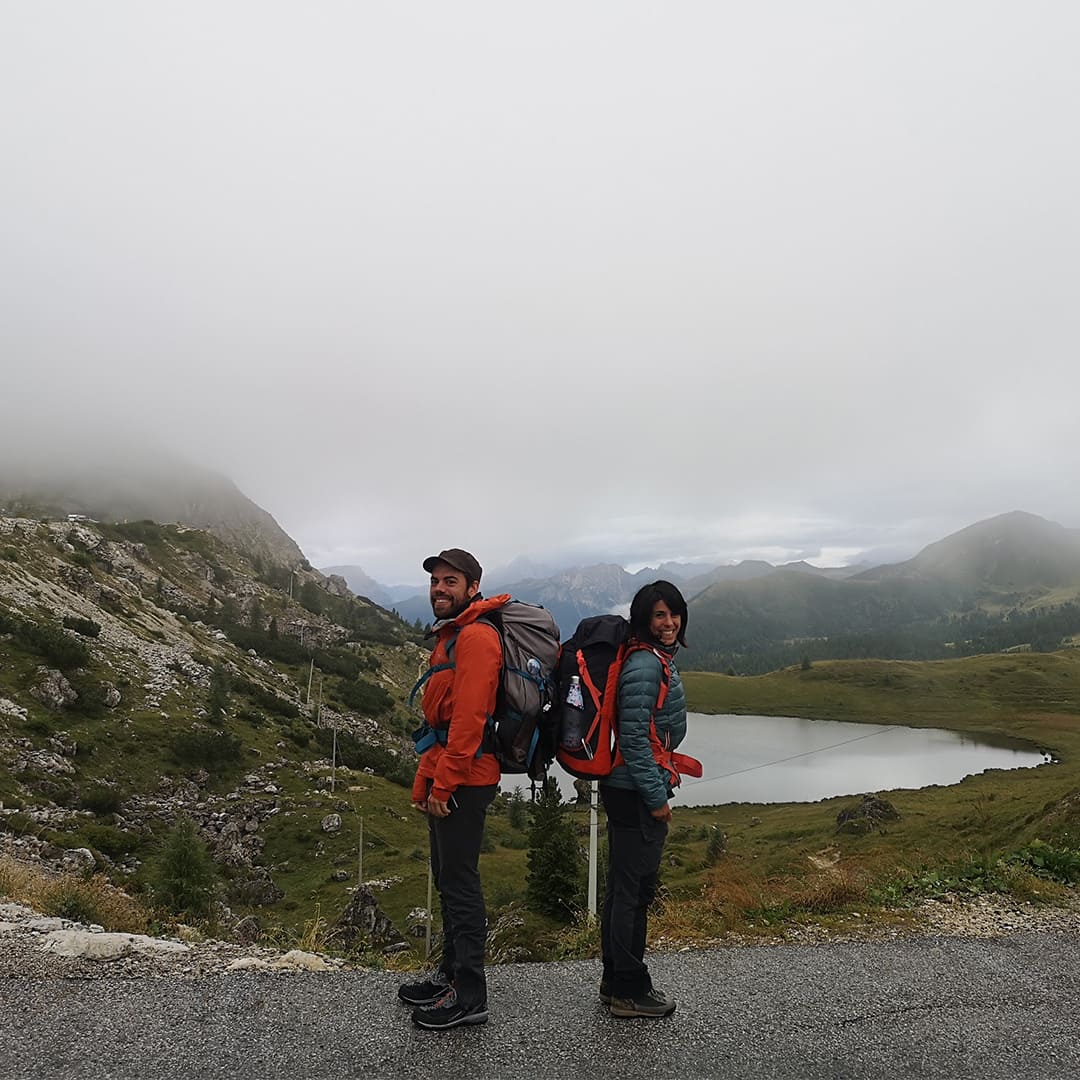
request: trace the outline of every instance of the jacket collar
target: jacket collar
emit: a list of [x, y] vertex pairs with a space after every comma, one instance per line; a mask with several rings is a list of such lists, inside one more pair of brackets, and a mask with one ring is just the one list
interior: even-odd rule
[[452, 619], [446, 619], [440, 620], [433, 624], [430, 632], [433, 636], [445, 627], [454, 627], [459, 630], [465, 626], [470, 624], [483, 616], [504, 606], [511, 598], [511, 594], [502, 594], [489, 598], [485, 598], [478, 594], [465, 609]]

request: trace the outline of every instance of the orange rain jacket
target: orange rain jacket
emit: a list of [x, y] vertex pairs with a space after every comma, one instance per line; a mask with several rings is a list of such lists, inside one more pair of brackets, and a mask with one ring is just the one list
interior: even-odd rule
[[499, 633], [491, 624], [475, 622], [482, 615], [502, 607], [511, 597], [507, 594], [487, 599], [476, 600], [454, 619], [439, 627], [430, 660], [431, 668], [450, 661], [446, 645], [456, 636], [453, 652], [454, 668], [439, 671], [432, 675], [425, 688], [421, 706], [430, 728], [447, 730], [447, 745], [437, 742], [421, 756], [413, 786], [412, 801], [421, 802], [429, 797], [428, 782], [432, 781], [429, 795], [446, 802], [458, 787], [497, 784], [501, 776], [499, 764], [493, 753], [485, 752], [478, 756], [488, 719], [494, 712], [503, 659]]

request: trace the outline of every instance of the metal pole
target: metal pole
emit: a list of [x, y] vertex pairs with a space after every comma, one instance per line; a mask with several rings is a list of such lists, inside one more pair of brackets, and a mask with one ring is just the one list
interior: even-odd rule
[[358, 865], [358, 887], [363, 886], [363, 817], [361, 816], [359, 822], [359, 842]]
[[312, 657], [309, 672], [309, 678], [307, 690], [306, 704], [310, 704], [311, 693], [313, 673], [314, 662]]
[[431, 954], [432, 923], [433, 919], [432, 904], [433, 874], [431, 865], [429, 860], [428, 869], [427, 894], [427, 902], [426, 906], [427, 918], [425, 932], [425, 959], [429, 959]]
[[336, 754], [337, 732], [337, 718], [335, 714], [333, 729], [332, 758], [331, 789], [332, 793], [335, 793], [336, 773]]
[[591, 921], [595, 921], [597, 910], [597, 893], [598, 833], [598, 782], [594, 779], [591, 783], [589, 848], [588, 885], [588, 910]]

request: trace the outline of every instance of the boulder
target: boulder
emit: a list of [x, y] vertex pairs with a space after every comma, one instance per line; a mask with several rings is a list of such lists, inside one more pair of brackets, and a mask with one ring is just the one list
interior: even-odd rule
[[146, 955], [175, 955], [189, 952], [189, 946], [182, 943], [153, 938], [147, 936], [121, 933], [103, 933], [72, 929], [54, 931], [46, 935], [41, 944], [41, 948], [62, 956], [98, 960], [110, 960], [134, 953]]
[[254, 944], [258, 939], [261, 933], [261, 924], [255, 916], [246, 916], [238, 921], [233, 928], [233, 933], [237, 940], [246, 945]]
[[871, 832], [887, 822], [899, 820], [901, 816], [890, 803], [872, 794], [864, 794], [861, 803], [847, 807], [838, 814], [836, 819], [837, 831], [858, 834], [865, 834]]
[[63, 869], [69, 872], [80, 873], [93, 871], [96, 865], [96, 858], [88, 848], [74, 848], [66, 851], [62, 860]]
[[60, 711], [77, 700], [78, 695], [69, 682], [59, 670], [41, 667], [37, 669], [38, 681], [28, 692], [48, 708], [54, 711]]
[[248, 906], [263, 906], [274, 903], [285, 894], [274, 882], [269, 871], [265, 867], [254, 868], [252, 875], [246, 879], [234, 883], [230, 888], [230, 896], [235, 902]]
[[23, 721], [27, 719], [27, 710], [13, 701], [4, 697], [0, 697], [0, 716], [8, 717]]
[[322, 831], [331, 834], [335, 834], [340, 831], [342, 822], [340, 814], [333, 813], [327, 815], [322, 819], [321, 824]]
[[349, 589], [346, 581], [342, 576], [335, 574], [331, 574], [326, 578], [324, 587], [326, 591], [332, 595], [344, 598], [349, 597]]
[[360, 940], [373, 945], [380, 946], [403, 940], [403, 936], [379, 906], [371, 889], [363, 884], [355, 890], [350, 902], [333, 927], [333, 937], [350, 947]]
[[330, 967], [324, 959], [316, 954], [299, 950], [292, 950], [272, 961], [269, 966], [274, 969], [288, 969], [302, 971], [322, 972], [330, 970]]

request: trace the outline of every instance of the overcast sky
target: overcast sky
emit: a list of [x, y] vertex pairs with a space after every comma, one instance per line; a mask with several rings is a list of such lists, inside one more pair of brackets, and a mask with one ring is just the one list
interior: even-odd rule
[[7, 2], [0, 2], [0, 419], [30, 447], [80, 416], [100, 432], [135, 430], [225, 473], [281, 523], [316, 565], [357, 563], [382, 582], [420, 580], [419, 560], [444, 545], [463, 545], [492, 567], [519, 555], [573, 562], [806, 557], [821, 565], [901, 555], [985, 516], [1021, 508], [1079, 527], [1080, 157], [1080, 7], [1070, 0], [887, 2], [385, 2]]

